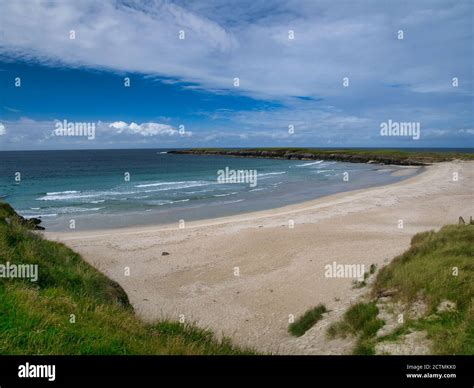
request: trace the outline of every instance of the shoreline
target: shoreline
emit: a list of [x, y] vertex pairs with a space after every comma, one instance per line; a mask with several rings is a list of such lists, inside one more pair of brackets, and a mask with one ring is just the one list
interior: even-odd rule
[[[379, 186], [399, 181], [417, 173], [424, 167], [374, 164], [359, 164], [319, 160], [309, 163], [293, 160], [238, 160], [228, 157], [214, 158], [209, 162], [192, 155], [160, 155], [160, 166], [177, 166], [187, 163], [205, 167], [205, 174], [198, 170], [182, 174], [172, 167], [173, 174], [160, 170], [160, 174], [153, 174], [149, 168], [144, 166], [142, 172], [134, 177], [134, 182], [101, 184], [97, 178], [73, 180], [69, 178], [62, 180], [56, 185], [46, 182], [47, 187], [41, 190], [15, 188], [20, 195], [11, 197], [11, 203], [21, 215], [29, 219], [42, 220], [43, 227], [52, 232], [68, 232], [70, 219], [76, 220], [76, 231], [87, 231], [173, 224], [182, 219], [189, 221], [198, 221], [284, 207], [342, 192]], [[259, 189], [246, 188], [247, 184], [218, 186], [213, 165], [237, 165], [233, 168], [251, 168], [259, 171]], [[341, 176], [350, 172], [351, 182]], [[153, 153], [146, 156], [152, 160], [157, 157]], [[41, 186], [41, 179], [34, 182]], [[105, 174], [106, 180], [110, 178], [109, 174]]]
[[379, 149], [329, 149], [306, 148], [297, 147], [295, 148], [253, 148], [235, 149], [201, 148], [168, 151], [173, 154], [204, 156], [220, 156], [250, 158], [262, 158], [296, 160], [327, 160], [343, 162], [405, 166], [425, 166], [439, 162], [453, 161], [457, 159], [470, 161], [474, 160], [474, 155], [467, 153], [451, 152], [413, 151], [405, 149], [401, 150]]
[[[295, 212], [300, 212], [311, 209], [327, 199], [337, 199], [353, 193], [359, 193], [379, 188], [399, 185], [427, 172], [431, 166], [411, 166], [387, 165], [383, 167], [393, 166], [398, 168], [418, 170], [399, 181], [391, 183], [372, 186], [365, 188], [344, 191], [319, 197], [288, 205], [261, 210], [247, 212], [225, 216], [204, 218], [199, 220], [185, 221], [186, 228], [195, 228], [220, 225], [225, 224], [258, 219], [287, 214]], [[130, 234], [146, 232], [154, 232], [180, 230], [176, 223], [164, 223], [155, 225], [149, 224], [120, 227], [89, 229], [81, 231], [48, 231], [47, 229], [43, 232], [47, 238], [49, 235], [60, 236], [81, 235], [81, 237], [90, 234], [96, 235], [98, 233], [105, 236], [112, 234]]]
[[[434, 164], [421, 173], [393, 184], [336, 194], [283, 208], [209, 220], [205, 223], [187, 223], [185, 228], [138, 227], [119, 231], [56, 233], [42, 232], [47, 238], [63, 242], [81, 255], [87, 261], [123, 287], [139, 317], [148, 322], [165, 318], [177, 320], [182, 316], [188, 321], [230, 338], [238, 345], [251, 346], [262, 352], [281, 354], [348, 354], [352, 346], [351, 339], [328, 341], [325, 335], [326, 327], [340, 317], [348, 307], [366, 292], [366, 288], [354, 289], [351, 278], [326, 278], [324, 268], [328, 263], [361, 264], [368, 268], [372, 263], [380, 268], [407, 249], [414, 234], [457, 222], [459, 216], [469, 217], [474, 211], [472, 188], [474, 178], [473, 163], [456, 161]], [[331, 311], [302, 337], [293, 337], [288, 332], [288, 316], [298, 316], [321, 302]], [[452, 181], [452, 172], [458, 172], [460, 180]], [[398, 226], [400, 218], [404, 223], [402, 230]], [[295, 228], [288, 227], [291, 219]]]

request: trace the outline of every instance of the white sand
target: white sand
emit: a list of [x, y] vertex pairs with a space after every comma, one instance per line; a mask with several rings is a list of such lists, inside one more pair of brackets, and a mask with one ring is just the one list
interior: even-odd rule
[[[178, 229], [177, 225], [166, 227], [146, 227], [88, 232], [44, 233], [48, 238], [62, 241], [81, 254], [86, 260], [122, 285], [140, 317], [150, 321], [167, 316], [177, 320], [182, 313], [187, 320], [232, 338], [235, 343], [251, 346], [261, 351], [291, 354], [333, 354], [349, 352], [350, 341], [327, 341], [324, 334], [326, 326], [340, 315], [364, 290], [353, 290], [352, 279], [325, 278], [324, 266], [335, 261], [340, 264], [376, 264], [380, 267], [408, 248], [411, 237], [418, 232], [437, 228], [449, 223], [457, 223], [459, 215], [467, 219], [474, 214], [474, 162], [451, 162], [435, 164], [422, 173], [392, 185], [343, 193], [283, 208], [205, 221], [188, 223], [184, 229]], [[287, 333], [289, 314], [298, 315], [322, 302], [332, 311], [319, 323], [299, 339]], [[453, 172], [459, 173], [459, 181], [453, 181]], [[289, 220], [294, 220], [295, 229], [288, 228]], [[397, 228], [400, 218], [404, 223], [404, 229]], [[125, 267], [130, 267], [130, 276], [125, 276]], [[241, 276], [233, 275], [237, 266]], [[163, 251], [169, 252], [169, 256], [162, 256]]]

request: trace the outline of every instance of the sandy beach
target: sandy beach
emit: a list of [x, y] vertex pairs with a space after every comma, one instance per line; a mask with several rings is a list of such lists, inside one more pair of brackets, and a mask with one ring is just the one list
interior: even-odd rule
[[[351, 341], [328, 341], [325, 337], [325, 327], [340, 316], [366, 289], [353, 289], [352, 278], [325, 278], [325, 265], [335, 262], [342, 264], [376, 264], [379, 268], [407, 249], [411, 238], [415, 233], [458, 222], [459, 215], [468, 220], [474, 213], [474, 163], [456, 161], [436, 164], [425, 168], [423, 172], [395, 184], [337, 194], [288, 207], [210, 220], [185, 223], [184, 228], [179, 228], [178, 223], [164, 227], [141, 227], [124, 229], [61, 233], [43, 233], [47, 238], [62, 241], [80, 254], [91, 264], [119, 283], [125, 289], [138, 315], [147, 321], [168, 317], [175, 320], [184, 319], [210, 329], [218, 335], [225, 335], [238, 344], [251, 346], [260, 351], [285, 354], [343, 354], [350, 351]], [[331, 310], [324, 319], [298, 339], [287, 332], [290, 315], [297, 316], [322, 302]], [[409, 175], [414, 168], [407, 167], [405, 171]], [[458, 173], [459, 180], [453, 180], [453, 173]], [[403, 220], [403, 228], [399, 228], [399, 220]]]

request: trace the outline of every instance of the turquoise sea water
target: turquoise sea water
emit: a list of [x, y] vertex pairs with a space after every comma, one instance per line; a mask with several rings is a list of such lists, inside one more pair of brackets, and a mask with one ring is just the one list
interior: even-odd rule
[[[278, 207], [300, 202], [339, 192], [395, 182], [404, 178], [392, 175], [399, 167], [324, 161], [300, 161], [169, 154], [164, 150], [136, 150], [39, 151], [0, 152], [0, 196], [25, 217], [40, 217], [48, 230], [69, 230], [69, 221], [74, 218], [77, 230], [81, 230], [139, 225], [177, 223], [180, 219], [191, 220], [210, 218]], [[257, 170], [257, 184], [243, 183], [219, 183], [217, 171], [227, 167], [234, 170]], [[344, 173], [348, 173], [349, 181], [343, 181]], [[128, 172], [130, 179], [126, 180]]]

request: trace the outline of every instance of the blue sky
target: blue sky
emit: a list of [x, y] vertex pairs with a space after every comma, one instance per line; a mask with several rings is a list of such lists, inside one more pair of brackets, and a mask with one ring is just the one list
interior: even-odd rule
[[[473, 1], [378, 1], [256, 0], [222, 1], [212, 0], [192, 1], [114, 0], [18, 1], [0, 0], [0, 150], [41, 149], [237, 146], [392, 147], [472, 147], [474, 132], [473, 101]], [[56, 122], [93, 122], [97, 131], [93, 140], [78, 136], [62, 137], [53, 135]], [[420, 123], [421, 135], [419, 141], [407, 136], [380, 136], [380, 124], [388, 121]], [[130, 87], [124, 87], [124, 77], [130, 78]], [[17, 77], [21, 78], [21, 88], [14, 85]], [[184, 134], [177, 131], [182, 124], [186, 130]], [[453, 86], [453, 77], [458, 79], [457, 87]], [[239, 86], [234, 85], [234, 78], [239, 78]], [[70, 39], [72, 29], [76, 39]]]

